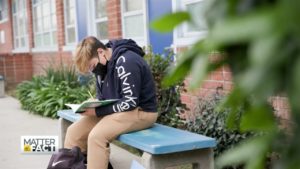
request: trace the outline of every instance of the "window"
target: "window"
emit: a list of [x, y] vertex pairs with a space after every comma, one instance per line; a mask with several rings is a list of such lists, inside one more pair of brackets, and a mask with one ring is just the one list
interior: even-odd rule
[[204, 15], [206, 6], [206, 0], [176, 0], [174, 5], [175, 11], [181, 11], [179, 10], [188, 11], [194, 16], [197, 16], [197, 20], [193, 20], [193, 23], [186, 23], [178, 27], [174, 32], [174, 41], [175, 45], [189, 45], [193, 43], [197, 40], [205, 37], [207, 33], [207, 26], [206, 24]]
[[145, 0], [123, 0], [121, 1], [122, 11], [122, 27], [123, 37], [125, 38], [129, 38], [133, 39], [139, 43], [145, 45], [146, 43], [146, 28], [145, 15], [146, 11], [145, 6]]
[[93, 16], [94, 20], [94, 25], [95, 33], [97, 37], [98, 38], [103, 41], [104, 40], [108, 40], [108, 19], [106, 9], [107, 0], [95, 0], [93, 1], [94, 5], [94, 12]]
[[0, 32], [0, 44], [4, 44], [5, 42], [5, 33], [2, 29]]
[[197, 20], [194, 21], [194, 24], [192, 24], [190, 23], [185, 25], [184, 30], [184, 35], [187, 36], [190, 34], [192, 34], [191, 35], [202, 31], [202, 32], [207, 30], [207, 27], [205, 22], [204, 13], [205, 9], [205, 5], [203, 0], [199, 1], [200, 0], [196, 1], [185, 1], [187, 2], [183, 3], [183, 7], [188, 11], [194, 16], [198, 16]]
[[34, 0], [32, 1], [33, 9], [33, 23], [34, 29], [33, 27], [34, 33], [34, 39], [35, 47], [44, 47], [55, 46], [57, 43], [57, 32], [56, 13], [55, 0]]
[[21, 48], [25, 48], [28, 46], [27, 29], [27, 25], [26, 20], [27, 22], [26, 9], [26, 0], [13, 0], [12, 2], [12, 6], [13, 24], [14, 44], [14, 48], [17, 49]]
[[65, 32], [66, 44], [69, 45], [75, 44], [77, 40], [76, 19], [76, 0], [65, 0], [64, 6], [65, 16]]
[[3, 22], [7, 20], [8, 18], [8, 6], [7, 2], [8, 4], [7, 0], [0, 0], [0, 22]]

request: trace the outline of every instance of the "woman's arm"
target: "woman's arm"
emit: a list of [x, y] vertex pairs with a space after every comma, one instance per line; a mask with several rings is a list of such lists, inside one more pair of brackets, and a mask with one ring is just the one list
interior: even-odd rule
[[120, 100], [114, 104], [96, 108], [96, 112], [97, 116], [99, 116], [109, 114], [116, 112], [120, 112], [129, 111], [135, 109], [139, 104], [139, 98], [141, 90], [142, 76], [142, 64], [140, 64], [138, 60], [133, 57], [127, 56], [129, 57], [120, 56], [116, 64], [117, 78], [119, 82], [121, 89], [121, 94], [122, 96]]

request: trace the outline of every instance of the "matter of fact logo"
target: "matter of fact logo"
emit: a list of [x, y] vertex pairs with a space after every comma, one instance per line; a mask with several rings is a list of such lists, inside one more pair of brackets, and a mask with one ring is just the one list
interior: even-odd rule
[[58, 148], [58, 136], [21, 136], [21, 149], [22, 153], [50, 153], [57, 152]]

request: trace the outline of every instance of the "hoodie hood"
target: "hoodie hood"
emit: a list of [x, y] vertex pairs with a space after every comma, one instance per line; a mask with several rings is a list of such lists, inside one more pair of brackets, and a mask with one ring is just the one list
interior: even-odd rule
[[115, 66], [116, 62], [120, 56], [129, 50], [137, 54], [142, 57], [145, 55], [145, 54], [140, 46], [137, 45], [136, 42], [131, 39], [120, 39], [118, 40], [110, 40], [105, 46], [112, 49], [112, 56], [108, 64], [108, 73], [106, 74], [110, 75], [113, 73], [113, 69]]
[[129, 50], [136, 53], [137, 54], [142, 57], [145, 55], [145, 54], [140, 46], [137, 45], [136, 42], [131, 39], [121, 39], [119, 40], [113, 40], [109, 41], [106, 45], [106, 47], [111, 48], [112, 48], [112, 61], [113, 61], [117, 60], [119, 56], [120, 56], [124, 53]]

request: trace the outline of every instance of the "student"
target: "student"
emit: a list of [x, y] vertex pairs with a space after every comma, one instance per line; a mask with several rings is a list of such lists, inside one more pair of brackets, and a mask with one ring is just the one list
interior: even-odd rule
[[151, 127], [158, 118], [155, 86], [151, 72], [149, 67], [143, 58], [144, 53], [140, 47], [132, 40], [123, 39], [110, 41], [105, 45], [96, 38], [91, 36], [85, 38], [82, 42], [78, 44], [75, 54], [75, 62], [78, 69], [81, 73], [94, 72], [96, 79], [97, 99], [120, 99], [116, 103], [94, 109], [90, 109], [81, 114], [84, 116], [78, 121], [72, 124], [67, 130], [64, 148], [70, 148], [77, 146], [81, 148], [83, 152], [87, 151], [88, 157], [87, 169], [107, 169], [108, 165], [110, 152], [109, 143], [121, 134], [133, 131], [140, 130]]

